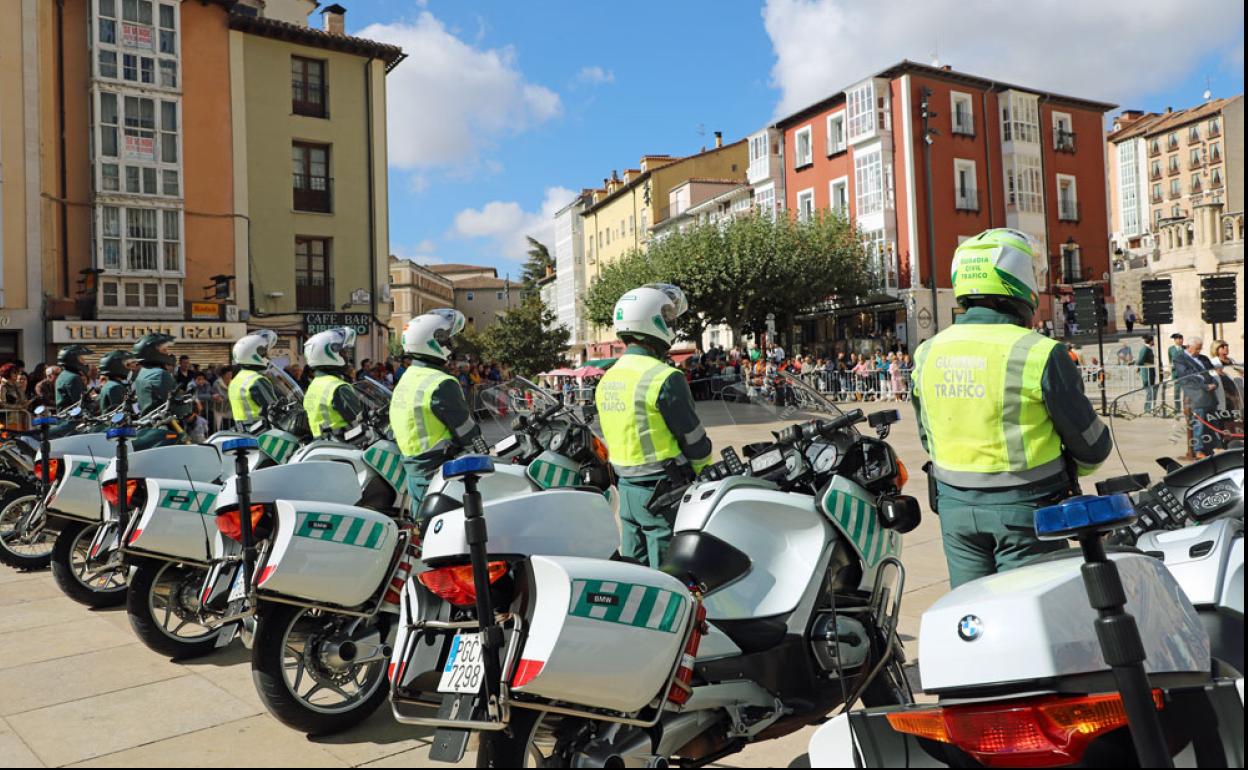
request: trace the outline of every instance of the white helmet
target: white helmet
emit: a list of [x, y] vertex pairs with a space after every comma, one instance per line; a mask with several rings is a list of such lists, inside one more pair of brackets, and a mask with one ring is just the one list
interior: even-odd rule
[[448, 360], [451, 354], [450, 341], [452, 337], [462, 331], [466, 324], [465, 316], [459, 311], [447, 308], [440, 308], [410, 319], [403, 329], [402, 344], [405, 352], [412, 355], [431, 358], [444, 362]]
[[340, 327], [321, 332], [309, 338], [306, 342], [304, 348], [304, 355], [308, 366], [312, 368], [321, 368], [344, 367], [348, 364], [342, 352], [346, 349], [353, 349], [357, 336], [355, 330], [347, 327]]
[[668, 347], [675, 341], [676, 333], [672, 326], [675, 321], [689, 309], [683, 290], [673, 285], [656, 283], [646, 285], [625, 293], [616, 303], [613, 318], [613, 325], [617, 336], [632, 335], [643, 335], [660, 341]]
[[278, 340], [277, 334], [270, 330], [264, 329], [243, 337], [234, 344], [232, 351], [232, 358], [234, 363], [242, 366], [267, 367], [269, 363], [268, 357], [269, 349], [275, 346]]

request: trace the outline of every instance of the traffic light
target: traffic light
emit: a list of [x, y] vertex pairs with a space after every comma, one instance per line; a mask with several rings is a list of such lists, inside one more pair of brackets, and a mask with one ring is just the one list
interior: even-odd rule
[[1234, 274], [1214, 274], [1201, 277], [1201, 299], [1202, 321], [1212, 324], [1233, 323], [1237, 321], [1237, 307], [1238, 309], [1236, 278]]
[[1142, 299], [1142, 324], [1149, 326], [1157, 326], [1173, 323], [1172, 286], [1170, 279], [1151, 279], [1141, 281]]
[[1076, 286], [1074, 290], [1075, 298], [1075, 315], [1076, 321], [1081, 331], [1093, 331], [1098, 328], [1105, 328], [1108, 324], [1107, 309], [1105, 305], [1104, 285], [1099, 283]]

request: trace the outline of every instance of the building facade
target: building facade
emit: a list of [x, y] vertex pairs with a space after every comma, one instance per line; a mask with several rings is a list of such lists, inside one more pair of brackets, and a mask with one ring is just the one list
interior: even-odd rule
[[389, 270], [391, 306], [389, 321], [391, 334], [399, 340], [407, 323], [412, 318], [438, 308], [454, 307], [454, 296], [453, 281], [411, 261], [391, 256]]
[[236, 138], [235, 177], [247, 181], [234, 187], [232, 229], [236, 243], [248, 243], [251, 257], [244, 272], [250, 279], [250, 295], [240, 299], [253, 327], [274, 328], [295, 353], [309, 334], [331, 325], [348, 324], [358, 329], [357, 358], [383, 359], [388, 349], [390, 323], [385, 75], [405, 57], [400, 48], [346, 35], [343, 9], [335, 4], [322, 11], [323, 29], [309, 27], [306, 13], [316, 5], [305, 0], [267, 0], [262, 4], [241, 6], [230, 16], [229, 67], [233, 98], [233, 131]]
[[584, 300], [588, 285], [582, 212], [592, 200], [592, 191], [583, 190], [574, 200], [555, 214], [553, 253], [556, 273], [554, 302], [549, 306], [557, 315], [559, 323], [570, 330], [568, 359], [579, 364], [585, 360], [585, 347], [588, 335], [588, 323], [585, 315]]
[[[957, 312], [950, 285], [951, 258], [959, 242], [990, 227], [1007, 226], [1025, 231], [1043, 246], [1036, 270], [1044, 291], [1039, 318], [1060, 323], [1060, 301], [1068, 284], [1107, 277], [1105, 166], [1101, 139], [1101, 118], [1113, 105], [1006, 84], [940, 67], [902, 62], [775, 123], [783, 133], [786, 208], [797, 218], [813, 216], [818, 209], [843, 213], [857, 225], [867, 246], [877, 290], [863, 305], [827, 307], [804, 318], [796, 334], [804, 349], [857, 349], [892, 336], [909, 349], [951, 324]], [[926, 100], [935, 132], [925, 135], [921, 107]], [[928, 175], [925, 147], [931, 156]]]
[[519, 304], [523, 299], [523, 286], [512, 282], [509, 278], [498, 278], [497, 269], [492, 267], [464, 264], [436, 264], [424, 266], [427, 270], [450, 281], [454, 292], [453, 307], [464, 314], [468, 326], [476, 330], [482, 330], [492, 324], [504, 313]]
[[1151, 236], [1149, 189], [1150, 181], [1148, 158], [1148, 143], [1144, 137], [1148, 129], [1165, 116], [1128, 109], [1116, 117], [1107, 138], [1107, 183], [1110, 205], [1110, 251], [1118, 259], [1133, 250], [1152, 245]]
[[[1243, 362], [1245, 350], [1244, 335], [1245, 323], [1242, 299], [1244, 290], [1244, 211], [1226, 212], [1224, 202], [1211, 201], [1195, 204], [1189, 217], [1163, 219], [1157, 233], [1157, 245], [1148, 264], [1149, 278], [1169, 278], [1172, 282], [1173, 312], [1174, 324], [1161, 327], [1162, 340], [1168, 339], [1170, 334], [1178, 332], [1188, 335], [1201, 334], [1205, 340], [1205, 352], [1212, 357], [1215, 336], [1228, 342], [1232, 357]], [[1201, 277], [1210, 274], [1234, 275], [1241, 300], [1236, 323], [1220, 324], [1216, 330], [1201, 318]]]
[[1149, 205], [1148, 226], [1155, 231], [1160, 229], [1164, 220], [1191, 217], [1195, 206], [1209, 202], [1223, 202], [1229, 211], [1243, 211], [1243, 95], [1234, 98], [1214, 100], [1194, 108], [1165, 114], [1150, 124], [1143, 135], [1147, 151]]

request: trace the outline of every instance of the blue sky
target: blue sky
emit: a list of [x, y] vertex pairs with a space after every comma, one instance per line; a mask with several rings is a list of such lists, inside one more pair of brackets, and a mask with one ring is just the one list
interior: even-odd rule
[[1243, 8], [1227, 0], [1204, 2], [1197, 17], [1186, 4], [1169, 0], [1135, 0], [1127, 17], [1122, 4], [1089, 0], [1078, 4], [1039, 0], [1023, 5], [982, 0], [939, 0], [871, 5], [851, 0], [741, 0], [613, 3], [417, 0], [346, 0], [348, 32], [402, 44], [409, 57], [389, 77], [391, 251], [418, 261], [473, 262], [517, 275], [526, 233], [549, 239], [549, 216], [578, 190], [635, 164], [642, 153], [688, 154], [713, 143], [716, 129], [732, 142], [780, 116], [903, 58], [926, 62], [935, 57], [959, 70], [1152, 111], [1195, 104], [1209, 83], [1216, 97], [1243, 93]]

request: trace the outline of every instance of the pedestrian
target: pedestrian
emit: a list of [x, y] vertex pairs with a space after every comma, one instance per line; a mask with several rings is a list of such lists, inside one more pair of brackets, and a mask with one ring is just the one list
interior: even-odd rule
[[1109, 455], [1113, 441], [1084, 394], [1080, 374], [1059, 342], [1029, 330], [1040, 299], [1034, 268], [1041, 252], [1030, 237], [1011, 228], [990, 229], [960, 244], [955, 253], [952, 280], [955, 298], [966, 312], [916, 351], [912, 399], [917, 413], [920, 441], [933, 460], [927, 467], [935, 485], [931, 508], [938, 512], [952, 588], [976, 578], [1019, 567], [1038, 556], [1068, 547], [1061, 541], [1042, 541], [1034, 534], [1034, 512], [1069, 495], [1076, 485], [1075, 475], [1091, 474]]
[[1180, 333], [1171, 334], [1172, 345], [1167, 351], [1168, 360], [1171, 374], [1173, 395], [1172, 396], [1174, 413], [1182, 412], [1182, 405], [1183, 391], [1178, 382], [1180, 376], [1175, 362], [1185, 354], [1184, 345], [1184, 336]]
[[1156, 360], [1153, 348], [1154, 340], [1153, 335], [1146, 335], [1142, 338], [1144, 343], [1136, 357], [1135, 364], [1138, 370], [1139, 376], [1144, 388], [1145, 396], [1144, 412], [1149, 415], [1153, 412], [1157, 386], [1157, 374], [1155, 366]]
[[1218, 403], [1217, 394], [1220, 382], [1214, 375], [1215, 365], [1202, 353], [1203, 339], [1199, 334], [1186, 338], [1185, 353], [1175, 359], [1175, 373], [1191, 412], [1192, 442], [1193, 453], [1199, 456], [1210, 456], [1222, 445], [1214, 421]]
[[1126, 327], [1128, 333], [1132, 333], [1134, 325], [1137, 321], [1137, 315], [1130, 305], [1127, 305], [1124, 314], [1124, 320]]
[[177, 368], [174, 376], [178, 389], [187, 390], [194, 381], [194, 377], [189, 356], [185, 355], [180, 355], [177, 361]]
[[1219, 428], [1242, 439], [1243, 433], [1243, 366], [1230, 356], [1228, 342], [1218, 339], [1214, 344], [1214, 357], [1212, 362], [1218, 372], [1220, 382], [1218, 411], [1219, 415]]
[[891, 396], [890, 400], [899, 400], [903, 397], [904, 393], [902, 366], [899, 356], [895, 353], [889, 353], [888, 358], [889, 372], [891, 380]]

